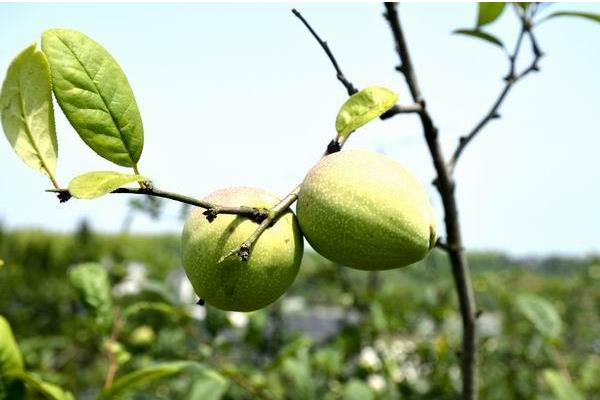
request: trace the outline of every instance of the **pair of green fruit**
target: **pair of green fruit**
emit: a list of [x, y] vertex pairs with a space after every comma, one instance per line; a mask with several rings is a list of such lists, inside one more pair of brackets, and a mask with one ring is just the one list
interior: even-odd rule
[[[335, 153], [324, 158], [310, 170], [300, 187], [297, 206], [297, 218], [290, 209], [271, 227], [263, 233], [253, 246], [250, 258], [245, 262], [236, 257], [229, 257], [219, 263], [221, 257], [244, 242], [257, 227], [256, 223], [244, 217], [232, 215], [219, 215], [214, 222], [208, 222], [200, 209], [194, 210], [186, 222], [182, 236], [183, 265], [196, 293], [210, 305], [224, 310], [239, 311], [251, 311], [264, 307], [278, 299], [292, 284], [298, 272], [303, 253], [303, 234], [317, 252], [335, 262], [361, 270], [383, 270], [405, 266], [423, 259], [436, 242], [436, 228], [433, 210], [423, 187], [409, 171], [388, 157], [367, 150], [350, 150]], [[243, 205], [270, 208], [280, 201], [277, 197], [261, 189], [240, 187], [219, 190], [207, 196], [204, 200], [227, 206]]]

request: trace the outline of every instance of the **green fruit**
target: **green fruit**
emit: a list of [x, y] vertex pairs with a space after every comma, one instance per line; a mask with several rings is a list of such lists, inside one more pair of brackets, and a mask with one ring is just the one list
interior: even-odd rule
[[332, 154], [324, 158], [310, 170], [303, 182], [298, 196], [297, 215], [303, 233], [313, 248], [324, 257], [347, 266], [364, 270], [383, 270], [405, 266], [423, 259], [436, 242], [436, 226], [433, 211], [423, 187], [411, 173], [391, 158], [366, 150], [349, 150]]
[[[255, 222], [241, 216], [221, 214], [212, 222], [208, 222], [201, 209], [195, 209], [188, 218], [183, 231], [182, 240], [183, 265], [197, 295], [209, 304], [222, 310], [237, 311], [251, 311], [264, 307], [278, 299], [289, 287], [296, 277], [303, 254], [303, 239], [294, 214], [290, 210], [281, 216], [274, 225], [267, 229], [254, 244], [250, 257], [246, 262], [242, 261], [236, 256], [231, 256], [219, 263], [221, 257], [239, 246], [248, 239], [258, 226]], [[270, 208], [279, 202], [278, 198], [268, 192], [254, 188], [241, 187], [217, 190], [203, 200], [225, 206], [246, 206]]]

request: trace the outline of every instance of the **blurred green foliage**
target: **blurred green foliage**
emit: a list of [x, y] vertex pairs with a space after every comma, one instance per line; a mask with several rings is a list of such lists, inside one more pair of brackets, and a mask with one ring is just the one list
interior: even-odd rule
[[[457, 399], [460, 385], [459, 357], [461, 328], [452, 279], [444, 254], [434, 251], [424, 262], [399, 270], [368, 274], [335, 265], [308, 250], [297, 281], [283, 298], [265, 309], [250, 314], [228, 313], [197, 305], [180, 266], [178, 236], [103, 235], [94, 233], [84, 222], [73, 235], [28, 230], [0, 231], [0, 258], [6, 263], [0, 271], [0, 313], [9, 321], [30, 374], [72, 392], [78, 400], [98, 397], [107, 376], [109, 350], [118, 368], [115, 379], [140, 376], [143, 369], [168, 378], [145, 381], [124, 396], [129, 399], [244, 399], [265, 398], [301, 400], [320, 399]], [[600, 257], [516, 260], [497, 253], [470, 254], [478, 306], [482, 310], [479, 318], [481, 399], [600, 399]], [[93, 309], [83, 303], [68, 277], [69, 267], [86, 262], [97, 263], [105, 269], [113, 291], [114, 317], [120, 328], [116, 336], [99, 329]], [[190, 368], [176, 362], [185, 360], [205, 367]], [[0, 379], [0, 399], [8, 381]], [[27, 398], [39, 397], [29, 388]]]

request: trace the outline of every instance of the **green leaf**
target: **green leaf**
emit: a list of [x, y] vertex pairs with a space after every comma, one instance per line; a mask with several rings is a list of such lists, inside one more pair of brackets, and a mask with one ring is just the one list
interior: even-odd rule
[[19, 157], [29, 166], [45, 174], [55, 181], [58, 146], [56, 137], [52, 99], [50, 71], [47, 59], [42, 52], [36, 50], [36, 44], [34, 43], [21, 52], [12, 62], [9, 67], [0, 94], [0, 108], [3, 129], [8, 140]]
[[199, 368], [204, 368], [201, 364], [187, 361], [180, 361], [176, 362], [171, 362], [163, 363], [144, 368], [140, 370], [133, 372], [116, 379], [111, 387], [102, 391], [97, 399], [98, 400], [119, 399], [127, 392], [155, 381], [164, 378], [178, 374], [187, 369], [192, 367]]
[[549, 338], [556, 339], [558, 338], [562, 330], [562, 322], [558, 313], [553, 305], [546, 300], [536, 295], [530, 294], [522, 294], [516, 297], [516, 305], [520, 311], [538, 330], [543, 335]]
[[73, 178], [69, 184], [68, 191], [74, 197], [80, 199], [92, 199], [97, 198], [109, 193], [126, 184], [134, 182], [139, 182], [148, 181], [148, 179], [140, 175], [125, 174], [111, 171], [95, 171], [83, 174]]
[[187, 398], [190, 400], [195, 400], [199, 399], [206, 400], [219, 400], [223, 398], [228, 388], [228, 381], [221, 375], [212, 370], [208, 370], [200, 376], [193, 379], [194, 382], [189, 393]]
[[0, 315], [0, 375], [5, 372], [11, 370], [22, 370], [24, 365], [23, 362], [23, 357], [16, 341], [9, 323], [4, 317]]
[[32, 374], [25, 371], [17, 371], [13, 370], [8, 372], [5, 376], [20, 380], [34, 390], [43, 395], [46, 399], [53, 400], [74, 400], [73, 395], [68, 391], [64, 390], [58, 386], [44, 381], [40, 378]]
[[490, 2], [482, 3], [478, 3], [479, 6], [477, 23], [477, 27], [483, 26], [491, 23], [497, 19], [501, 15], [503, 11], [505, 6], [505, 2]]
[[81, 301], [92, 313], [99, 328], [107, 332], [112, 325], [113, 317], [111, 290], [107, 272], [101, 265], [93, 263], [84, 263], [71, 267], [68, 272], [68, 277], [71, 284], [76, 290]]
[[342, 106], [336, 118], [336, 127], [339, 137], [346, 137], [355, 130], [381, 115], [391, 108], [398, 101], [398, 95], [385, 87], [371, 86], [351, 96]]
[[573, 384], [560, 375], [558, 371], [550, 369], [543, 370], [543, 376], [557, 400], [584, 400], [583, 396], [576, 388]]
[[503, 43], [499, 39], [494, 36], [490, 34], [477, 29], [472, 30], [470, 29], [459, 29], [452, 32], [456, 34], [466, 35], [483, 40], [504, 48]]
[[119, 165], [127, 167], [135, 167], [141, 155], [143, 146], [143, 128], [140, 114], [132, 90], [124, 73], [113, 57], [100, 45], [82, 33], [74, 30], [64, 29], [52, 29], [44, 32], [42, 36], [42, 48], [48, 59], [52, 73], [54, 93], [60, 106], [73, 127], [88, 146], [99, 155]]
[[558, 17], [577, 17], [591, 20], [596, 22], [600, 22], [600, 14], [582, 12], [566, 11], [559, 11], [551, 14], [540, 20], [538, 23], [546, 20]]
[[372, 400], [375, 398], [374, 394], [371, 390], [368, 385], [361, 381], [357, 379], [351, 379], [344, 387], [344, 391], [343, 400]]

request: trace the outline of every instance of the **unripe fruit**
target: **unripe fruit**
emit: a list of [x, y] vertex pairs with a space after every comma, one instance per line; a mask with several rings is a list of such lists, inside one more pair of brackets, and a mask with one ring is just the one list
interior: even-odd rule
[[[182, 242], [183, 265], [196, 294], [210, 305], [223, 310], [234, 311], [251, 311], [264, 307], [278, 299], [292, 284], [297, 274], [303, 253], [303, 240], [296, 218], [292, 212], [288, 211], [278, 219], [276, 223], [265, 231], [254, 244], [248, 261], [242, 261], [236, 256], [231, 256], [218, 263], [222, 256], [239, 247], [256, 229], [259, 225], [245, 217], [233, 215], [221, 214], [212, 222], [208, 222], [202, 209], [194, 209], [190, 215], [183, 229]], [[223, 206], [245, 206], [270, 208], [280, 201], [277, 197], [263, 190], [245, 187], [217, 190], [203, 200]]]
[[383, 270], [405, 266], [423, 259], [436, 242], [436, 225], [432, 208], [423, 187], [411, 173], [391, 158], [366, 150], [349, 150], [335, 153], [324, 158], [310, 170], [301, 185], [297, 206], [297, 215], [302, 230], [309, 243], [318, 253], [331, 260], [350, 267], [365, 270]]

